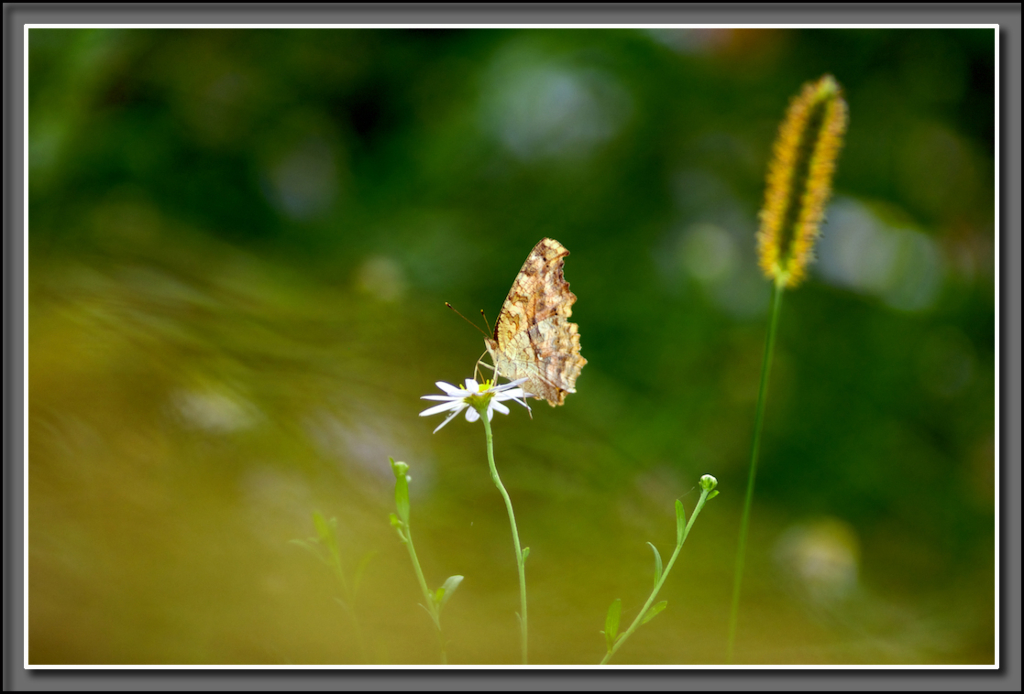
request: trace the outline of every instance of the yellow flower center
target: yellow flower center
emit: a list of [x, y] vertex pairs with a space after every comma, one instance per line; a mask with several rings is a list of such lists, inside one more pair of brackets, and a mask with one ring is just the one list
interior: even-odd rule
[[465, 402], [482, 413], [485, 411], [489, 402], [493, 397], [493, 393], [486, 393], [493, 385], [493, 382], [489, 380], [479, 384], [477, 393], [472, 393], [465, 397]]

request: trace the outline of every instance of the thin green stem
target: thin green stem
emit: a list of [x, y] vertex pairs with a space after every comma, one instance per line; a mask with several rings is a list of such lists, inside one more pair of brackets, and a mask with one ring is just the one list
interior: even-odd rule
[[607, 664], [620, 647], [639, 626], [653, 604], [655, 599], [666, 580], [677, 558], [696, 519], [704, 505], [711, 490], [702, 490], [699, 500], [669, 561], [665, 566], [660, 578], [648, 599], [628, 629], [619, 636], [612, 647], [601, 661], [601, 665]]
[[419, 583], [424, 596], [425, 606], [433, 621], [437, 630], [440, 646], [442, 664], [447, 664], [447, 659], [445, 643], [439, 617], [439, 612], [436, 606], [433, 594], [429, 590], [414, 548], [409, 523], [404, 523], [404, 539]]
[[509, 517], [517, 560], [518, 568], [521, 605], [520, 621], [521, 635], [522, 663], [526, 665], [528, 661], [527, 616], [527, 608], [524, 560], [511, 500], [500, 479], [494, 462], [492, 433], [486, 411], [486, 407], [482, 407], [480, 412], [485, 431], [489, 466], [492, 479], [504, 499]]
[[773, 291], [772, 307], [762, 367], [751, 452], [748, 481], [743, 510], [734, 574], [734, 582], [728, 635], [727, 654], [727, 663], [733, 663], [736, 629], [747, 538], [755, 481], [756, 469], [762, 430], [767, 389], [783, 292], [785, 277], [776, 280]]

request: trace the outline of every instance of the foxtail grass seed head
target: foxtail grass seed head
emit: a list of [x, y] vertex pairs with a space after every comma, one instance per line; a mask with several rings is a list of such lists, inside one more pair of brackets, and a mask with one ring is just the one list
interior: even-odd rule
[[758, 235], [759, 263], [767, 277], [788, 288], [796, 287], [806, 275], [806, 266], [813, 257], [813, 247], [829, 196], [835, 165], [847, 124], [847, 103], [843, 100], [841, 87], [830, 74], [816, 81], [805, 84], [800, 94], [791, 102], [775, 143], [773, 158], [768, 171], [765, 201], [760, 216], [761, 223]]

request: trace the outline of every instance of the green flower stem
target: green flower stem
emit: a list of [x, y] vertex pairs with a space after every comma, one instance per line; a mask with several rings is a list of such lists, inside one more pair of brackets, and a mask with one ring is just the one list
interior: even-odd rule
[[406, 543], [419, 584], [424, 595], [425, 606], [435, 625], [439, 638], [442, 664], [447, 664], [447, 659], [445, 642], [440, 621], [440, 617], [434, 597], [428, 587], [415, 551], [411, 536], [411, 532], [408, 522], [404, 527]]
[[527, 616], [527, 607], [524, 559], [511, 500], [500, 479], [494, 462], [492, 433], [486, 410], [486, 404], [477, 409], [480, 412], [485, 431], [489, 466], [492, 479], [504, 499], [509, 517], [517, 560], [518, 568], [521, 605], [520, 619], [521, 635], [522, 663], [526, 665], [528, 661]]
[[[395, 498], [397, 514], [391, 514], [391, 524], [396, 530], [402, 543], [406, 545], [422, 592], [424, 596], [424, 608], [432, 618], [438, 635], [442, 664], [447, 664], [446, 644], [440, 622], [441, 607], [435, 594], [430, 591], [425, 580], [414, 546], [411, 535], [411, 526], [407, 470], [408, 466], [404, 463], [389, 459], [396, 477]], [[449, 587], [446, 581], [445, 588]]]
[[670, 559], [665, 566], [660, 578], [646, 602], [628, 629], [619, 636], [612, 647], [601, 661], [601, 665], [607, 664], [620, 647], [641, 624], [643, 619], [649, 611], [666, 580], [676, 560], [697, 517], [701, 511], [709, 495], [710, 489], [704, 489], [701, 494], [696, 506]]
[[774, 282], [772, 308], [763, 361], [756, 412], [747, 488], [742, 517], [734, 574], [734, 582], [728, 636], [727, 653], [727, 663], [733, 663], [735, 638], [738, 616], [738, 611], [750, 514], [755, 481], [756, 468], [763, 425], [764, 411], [769, 377], [782, 298], [786, 276], [781, 276]]

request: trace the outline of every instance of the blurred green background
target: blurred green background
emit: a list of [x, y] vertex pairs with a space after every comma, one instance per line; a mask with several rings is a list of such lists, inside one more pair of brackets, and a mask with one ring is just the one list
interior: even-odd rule
[[[545, 235], [563, 242], [586, 366], [563, 408], [535, 404], [533, 421], [519, 408], [495, 419], [495, 457], [531, 553], [527, 566], [532, 663], [593, 664], [604, 655], [604, 611], [618, 597], [630, 621], [650, 591], [653, 541], [667, 558], [675, 538], [673, 499], [693, 508], [700, 474], [715, 474], [722, 494], [706, 506], [662, 594], [670, 606], [619, 650], [614, 663], [701, 664], [724, 662], [733, 569], [770, 291], [755, 265], [754, 237], [771, 145], [787, 104], [803, 83], [831, 72], [846, 90], [851, 122], [810, 281], [785, 296], [769, 397], [736, 648], [738, 662], [792, 664], [994, 663], [994, 32], [990, 30], [111, 30], [33, 29], [29, 33], [29, 661], [33, 664], [391, 664], [439, 662], [436, 639], [405, 550], [388, 523], [394, 483], [387, 456], [410, 464], [413, 533], [429, 584], [466, 575], [443, 616], [452, 664], [518, 663], [518, 586], [506, 512], [488, 474], [482, 427], [460, 418], [432, 436], [441, 417], [418, 418], [437, 382], [469, 378], [484, 340], [442, 303], [494, 319], [529, 249]], [[312, 536], [312, 511], [337, 517], [345, 569], [371, 555], [357, 603], [358, 635], [327, 569], [289, 539]]]

